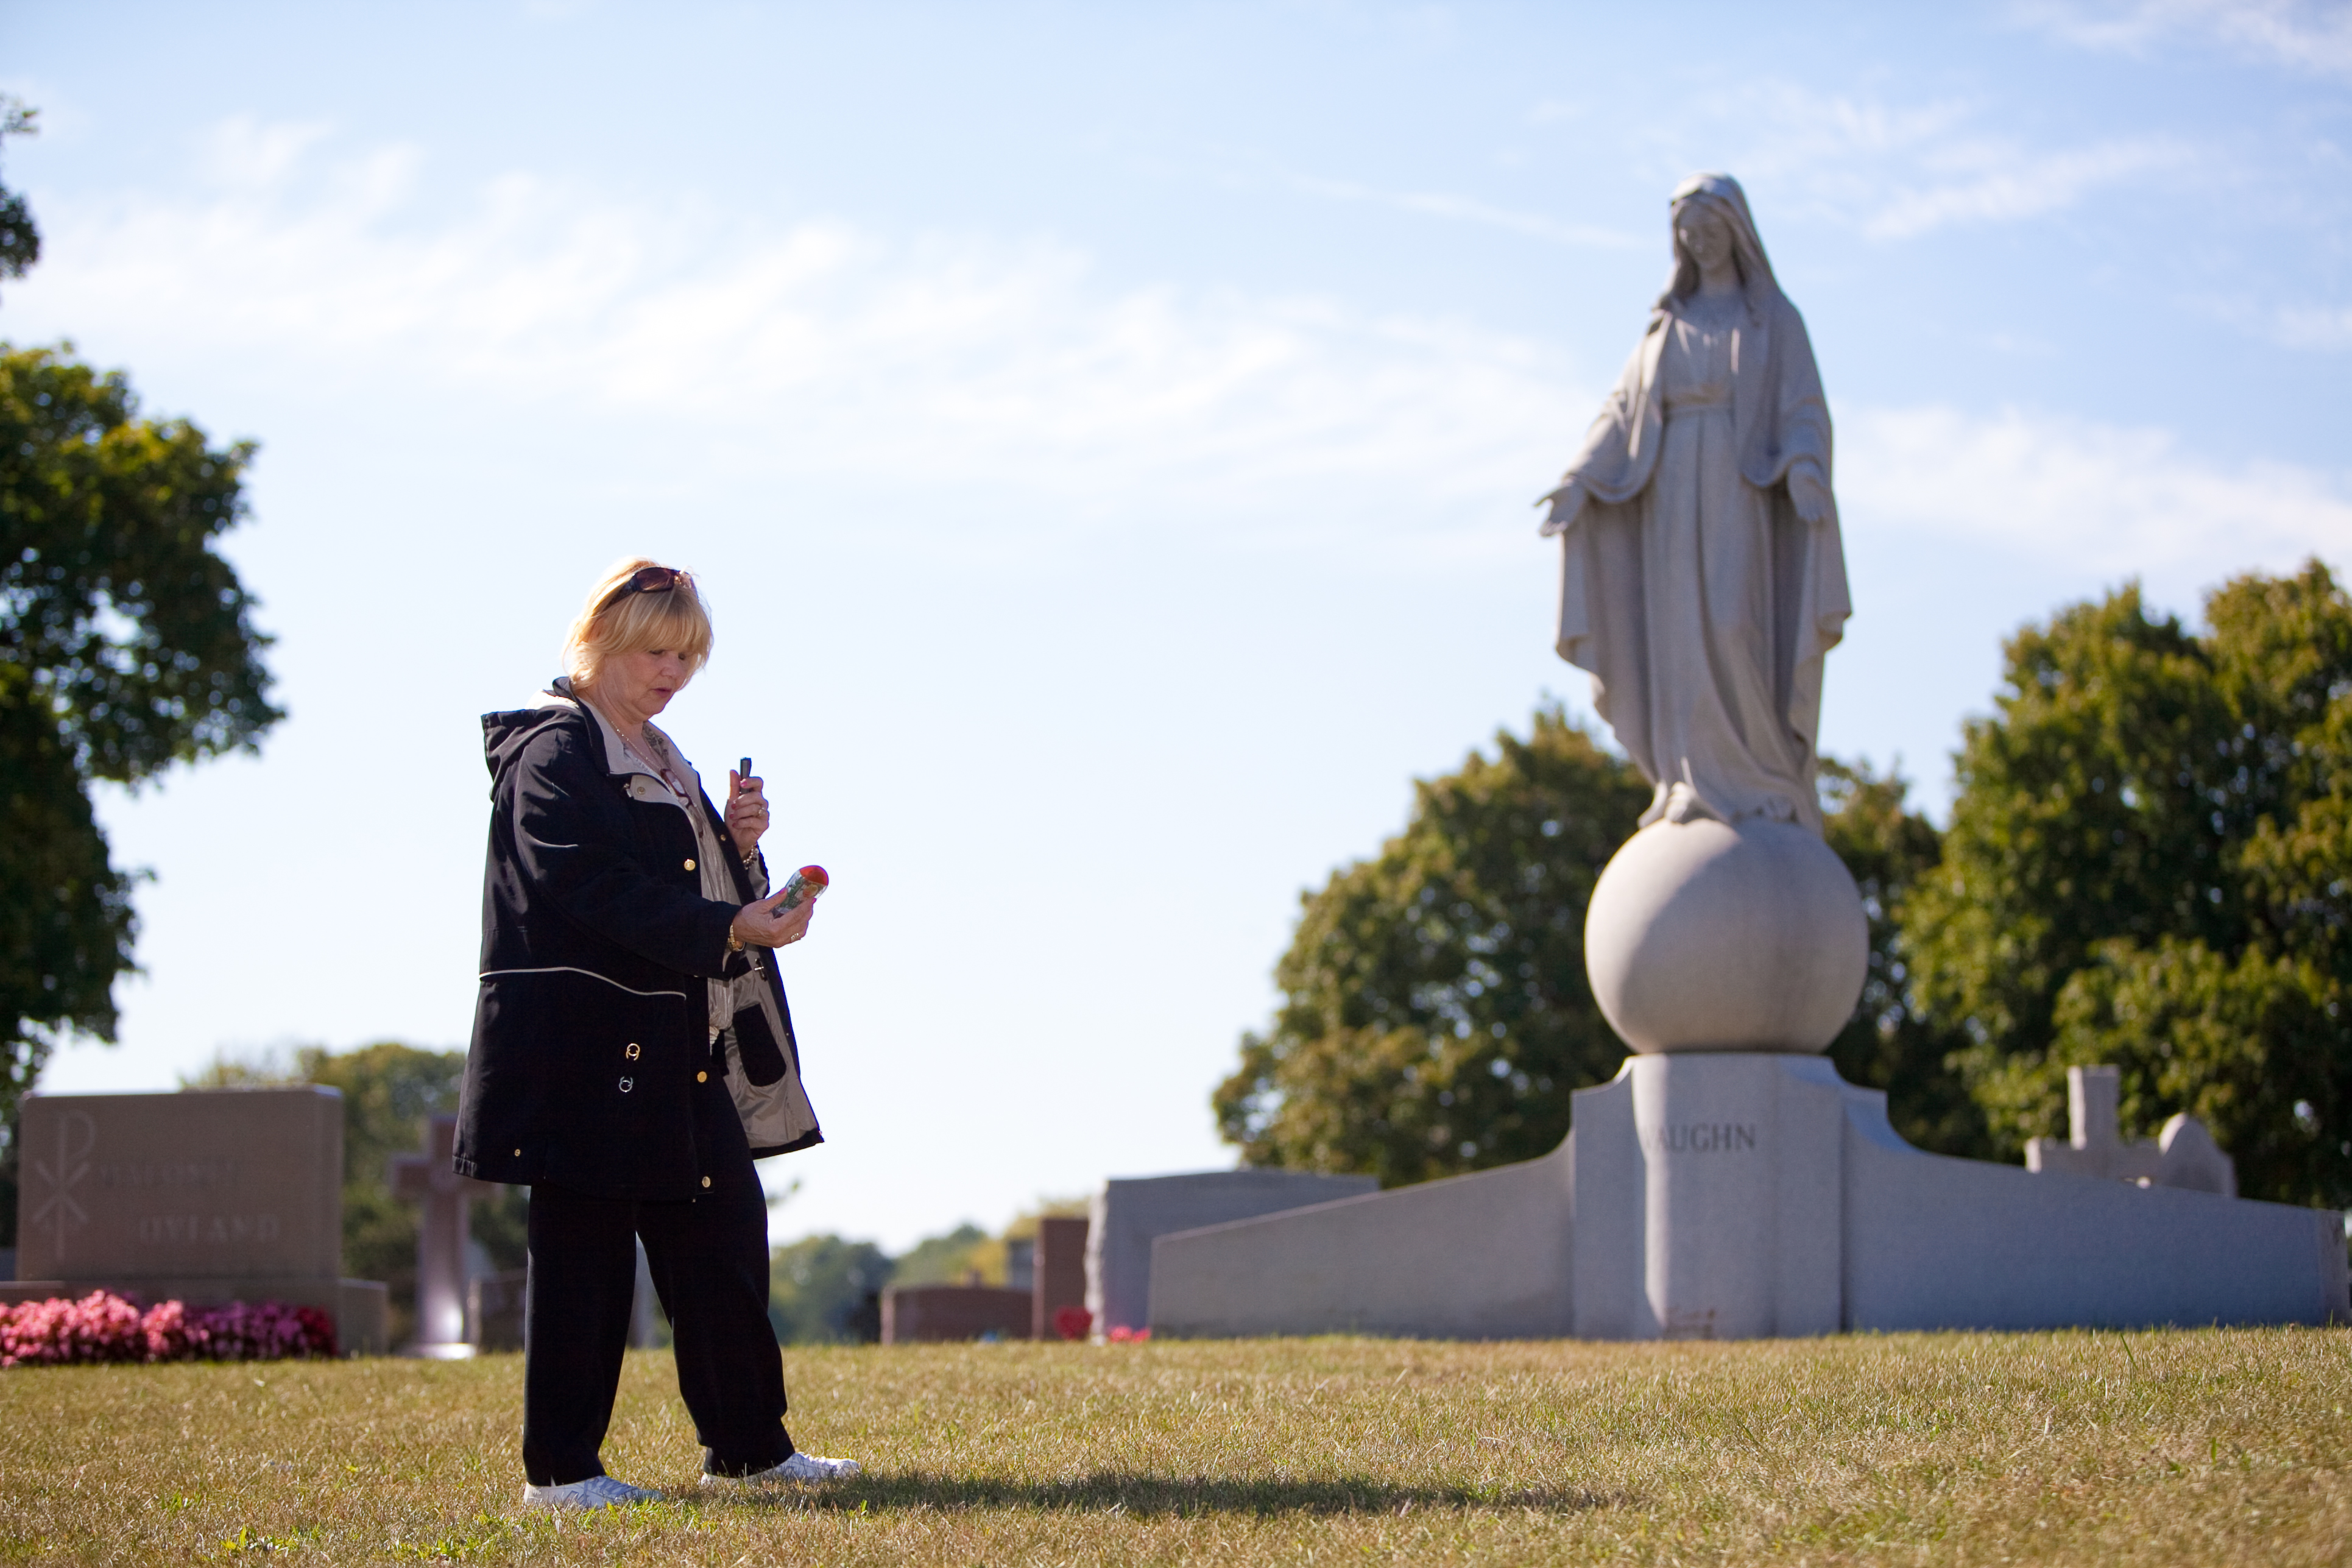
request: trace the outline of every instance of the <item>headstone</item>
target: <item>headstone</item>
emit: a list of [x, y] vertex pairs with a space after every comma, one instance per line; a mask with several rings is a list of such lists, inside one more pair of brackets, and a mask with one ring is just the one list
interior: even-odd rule
[[466, 1328], [467, 1251], [471, 1198], [495, 1192], [495, 1185], [457, 1174], [452, 1165], [458, 1118], [443, 1112], [428, 1118], [421, 1153], [395, 1155], [388, 1163], [387, 1178], [394, 1194], [419, 1204], [415, 1338], [403, 1352], [430, 1359], [459, 1359], [473, 1353]]
[[2070, 1137], [2064, 1142], [2039, 1136], [2027, 1142], [2026, 1166], [2036, 1173], [2053, 1172], [2236, 1195], [2234, 1163], [2219, 1149], [2200, 1121], [2183, 1112], [2171, 1117], [2154, 1141], [2124, 1141], [2119, 1131], [2120, 1072], [2114, 1065], [2068, 1068]]
[[1034, 1287], [1036, 1252], [1036, 1244], [1034, 1238], [1013, 1238], [1005, 1241], [1005, 1286], [1012, 1289], [1026, 1289]]
[[881, 1342], [887, 1344], [962, 1342], [983, 1339], [1019, 1340], [1029, 1338], [1033, 1292], [999, 1287], [967, 1285], [887, 1286], [881, 1294]]
[[1088, 1220], [1083, 1217], [1050, 1216], [1041, 1218], [1036, 1237], [1031, 1337], [1043, 1342], [1062, 1338], [1059, 1314], [1069, 1309], [1085, 1311]]
[[1161, 1235], [1356, 1196], [1378, 1190], [1375, 1177], [1257, 1169], [1109, 1180], [1093, 1199], [1088, 1235], [1087, 1305], [1097, 1337], [1119, 1328], [1139, 1329], [1148, 1326], [1153, 1240]]
[[467, 1283], [466, 1341], [479, 1353], [519, 1352], [524, 1348], [524, 1308], [527, 1270], [501, 1270], [477, 1277]]
[[346, 1352], [380, 1353], [383, 1347], [384, 1286], [341, 1278], [342, 1105], [332, 1088], [302, 1087], [134, 1095], [28, 1096], [21, 1102], [17, 1280], [0, 1288], [0, 1302], [85, 1295], [95, 1289], [199, 1304], [271, 1300], [317, 1308], [334, 1318], [340, 1345]]
[[842, 1325], [843, 1337], [851, 1343], [876, 1344], [881, 1343], [882, 1327], [882, 1290], [877, 1289], [865, 1291]]
[[[454, 1148], [455, 1116], [432, 1117], [420, 1154], [394, 1156], [389, 1164], [389, 1176], [398, 1195], [420, 1200], [417, 1335], [406, 1352], [432, 1359], [459, 1359], [477, 1352], [522, 1350], [529, 1268], [482, 1272], [467, 1265], [467, 1256], [478, 1250], [469, 1241], [469, 1202], [496, 1191], [496, 1184], [456, 1176], [448, 1156]], [[640, 1349], [656, 1345], [664, 1321], [642, 1240], [635, 1244], [635, 1278], [627, 1345]], [[456, 1281], [457, 1337], [449, 1339], [448, 1289]]]
[[2221, 1150], [2200, 1121], [2185, 1113], [2176, 1113], [2161, 1127], [2158, 1142], [2159, 1155], [2158, 1169], [2152, 1184], [2210, 1193], [2230, 1198], [2238, 1195], [2234, 1162]]

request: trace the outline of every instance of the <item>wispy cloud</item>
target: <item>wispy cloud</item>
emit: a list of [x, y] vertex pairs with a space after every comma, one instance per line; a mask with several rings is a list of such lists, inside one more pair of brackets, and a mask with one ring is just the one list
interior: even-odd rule
[[1989, 416], [1932, 406], [1853, 410], [1841, 422], [1838, 485], [1843, 508], [1858, 525], [1918, 529], [1982, 542], [2007, 553], [2113, 576], [2147, 573], [2184, 590], [2248, 568], [2284, 569], [2314, 553], [2339, 564], [2352, 560], [2352, 476], [2276, 463], [2217, 464], [2200, 458], [2168, 430], [2126, 427], [2010, 410]]
[[[331, 395], [360, 383], [503, 402], [520, 417], [618, 416], [641, 426], [650, 447], [690, 441], [700, 460], [950, 487], [988, 483], [1055, 497], [1056, 514], [1162, 524], [1175, 505], [1193, 529], [1240, 540], [1337, 536], [1424, 557], [1525, 550], [1533, 518], [1527, 504], [1564, 459], [1601, 395], [1541, 344], [1456, 320], [1363, 315], [1329, 301], [1109, 283], [1074, 248], [956, 234], [899, 239], [831, 218], [744, 226], [686, 207], [654, 212], [519, 176], [492, 183], [451, 215], [421, 215], [412, 155], [383, 148], [336, 163], [309, 140], [237, 124], [213, 149], [216, 183], [199, 197], [50, 206], [53, 257], [8, 306], [14, 321], [75, 321], [108, 336], [282, 365]], [[2248, 564], [2352, 557], [2352, 482], [2308, 468], [2209, 463], [2171, 433], [2031, 416], [1929, 408], [1841, 408], [1839, 489], [1855, 525], [1930, 529], [1989, 540], [2022, 557], [2110, 573], [2173, 570], [2210, 577]], [[2352, 331], [2337, 314], [2313, 330]]]
[[1908, 240], [1950, 227], [2021, 222], [2074, 207], [2097, 191], [2187, 169], [2196, 161], [2196, 151], [2177, 137], [2154, 135], [2108, 137], [2076, 145], [2045, 146], [1990, 126], [1998, 117], [1991, 105], [1955, 97], [1899, 105], [1858, 95], [1822, 92], [1781, 80], [1748, 84], [1720, 99], [1714, 134], [1719, 141], [1724, 122], [1739, 126], [1740, 164], [1749, 178], [1774, 180], [1807, 208], [1878, 240]]
[[1121, 498], [1205, 497], [1198, 527], [1261, 528], [1312, 494], [1319, 518], [1371, 510], [1404, 531], [1507, 505], [1515, 521], [1587, 415], [1597, 387], [1572, 392], [1543, 346], [1454, 318], [1363, 314], [1315, 296], [1270, 298], [1103, 281], [1086, 254], [1062, 244], [953, 234], [898, 237], [823, 216], [751, 224], [690, 206], [651, 211], [525, 176], [499, 179], [457, 205], [418, 199], [415, 157], [395, 147], [336, 161], [309, 132], [233, 122], [214, 137], [200, 195], [45, 205], [52, 254], [9, 305], [13, 328], [49, 321], [108, 338], [297, 365], [324, 388], [369, 380], [644, 419], [772, 471], [887, 474], [893, 482], [992, 483], [1084, 498], [1083, 509], [1122, 516]]
[[2273, 338], [2285, 347], [2339, 351], [2352, 349], [2352, 307], [2330, 306], [2323, 307], [2284, 307], [2275, 312]]
[[1443, 193], [1391, 191], [1358, 184], [1298, 175], [1289, 182], [1298, 191], [1327, 199], [1379, 205], [1416, 215], [1486, 226], [1569, 246], [1622, 248], [1633, 247], [1645, 242], [1632, 235], [1607, 227], [1567, 223], [1538, 214], [1495, 206], [1470, 197]]
[[1947, 148], [1923, 163], [1927, 177], [1919, 186], [1891, 192], [1876, 213], [1864, 223], [1864, 231], [1875, 237], [1908, 238], [1955, 224], [2011, 222], [2072, 207], [2094, 188], [2123, 183], [2140, 175], [2179, 168], [2190, 159], [2187, 148], [2168, 139], [2105, 142], [2078, 150], [2041, 153], [1981, 143]]
[[2076, 46], [2109, 52], [2141, 54], [2161, 42], [2181, 36], [2215, 40], [2249, 57], [2310, 74], [2352, 79], [2352, 8], [2336, 0], [2025, 0], [2013, 8], [2019, 22], [2035, 30]]
[[2183, 304], [2192, 310], [2284, 349], [2301, 353], [2341, 353], [2352, 350], [2352, 307], [2275, 297], [2275, 292], [2242, 289], [2192, 291], [2183, 296]]
[[[283, 183], [297, 173], [309, 154], [331, 139], [333, 127], [325, 121], [266, 121], [248, 115], [236, 115], [218, 124], [198, 145], [198, 161], [202, 173], [215, 184], [230, 188], [264, 189]], [[414, 153], [404, 148], [382, 149], [367, 163], [368, 177], [362, 184], [375, 185], [388, 195], [405, 187], [415, 168]]]

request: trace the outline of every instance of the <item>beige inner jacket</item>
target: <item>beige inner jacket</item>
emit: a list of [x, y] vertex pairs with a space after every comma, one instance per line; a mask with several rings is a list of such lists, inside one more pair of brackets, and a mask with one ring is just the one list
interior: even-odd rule
[[[772, 951], [749, 948], [753, 967], [740, 977], [708, 980], [711, 1034], [715, 1039], [737, 1013], [751, 1005], [760, 1008], [785, 1061], [784, 1076], [768, 1086], [752, 1085], [744, 1073], [732, 1031], [727, 1031], [727, 1084], [751, 1148], [773, 1149], [793, 1143], [817, 1128], [817, 1120], [803, 1085], [795, 1049], [762, 968], [776, 962]], [[682, 799], [661, 776], [659, 769], [625, 746], [615, 728], [594, 706], [574, 698], [565, 679], [545, 695], [550, 703], [576, 704], [593, 718], [604, 741], [608, 772], [625, 777], [632, 798], [670, 804], [684, 812], [695, 834], [698, 850], [697, 868], [705, 898], [732, 905], [740, 900], [728, 862], [736, 854], [731, 844], [721, 841], [700, 804], [705, 797], [699, 775], [673, 740], [649, 721], [644, 727], [666, 752], [688, 789]], [[767, 897], [771, 885], [763, 860], [757, 857], [746, 869], [754, 899]]]

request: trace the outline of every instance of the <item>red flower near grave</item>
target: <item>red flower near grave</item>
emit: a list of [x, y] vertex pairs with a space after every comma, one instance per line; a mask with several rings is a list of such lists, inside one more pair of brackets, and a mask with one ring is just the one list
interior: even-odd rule
[[21, 1303], [12, 1308], [0, 1308], [0, 1366], [145, 1360], [139, 1309], [110, 1292], [97, 1291], [79, 1300], [58, 1299]]
[[1085, 1338], [1092, 1328], [1093, 1315], [1084, 1307], [1074, 1305], [1065, 1305], [1055, 1310], [1052, 1321], [1055, 1331], [1063, 1341], [1077, 1341]]
[[189, 1360], [268, 1360], [337, 1354], [333, 1321], [320, 1310], [269, 1301], [191, 1309], [179, 1300], [165, 1301], [142, 1312], [133, 1302], [102, 1289], [79, 1300], [55, 1299], [0, 1308], [0, 1367], [114, 1362], [152, 1363]]
[[1147, 1327], [1139, 1331], [1124, 1325], [1111, 1327], [1107, 1335], [1108, 1340], [1113, 1342], [1148, 1342], [1151, 1337], [1151, 1331]]

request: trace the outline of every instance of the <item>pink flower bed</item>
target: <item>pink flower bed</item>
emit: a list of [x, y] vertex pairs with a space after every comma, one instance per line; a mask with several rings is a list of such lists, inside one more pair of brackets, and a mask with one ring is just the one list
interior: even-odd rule
[[337, 1354], [333, 1320], [317, 1309], [269, 1301], [193, 1308], [174, 1300], [142, 1310], [131, 1301], [100, 1289], [79, 1300], [54, 1299], [0, 1307], [0, 1368], [40, 1364], [268, 1360]]

